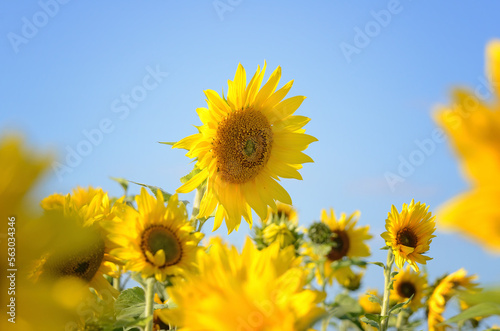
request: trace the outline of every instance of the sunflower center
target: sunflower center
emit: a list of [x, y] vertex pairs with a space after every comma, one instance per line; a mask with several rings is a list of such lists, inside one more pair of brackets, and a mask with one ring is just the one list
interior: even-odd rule
[[272, 129], [266, 117], [259, 111], [249, 108], [234, 111], [219, 123], [213, 145], [213, 149], [217, 162], [217, 168], [223, 181], [232, 183], [241, 184], [253, 179], [262, 169], [266, 165], [271, 153], [273, 138]]
[[349, 238], [347, 234], [344, 230], [335, 230], [332, 234], [331, 238], [330, 238], [332, 246], [331, 251], [327, 254], [327, 258], [331, 261], [335, 261], [339, 260], [345, 256], [349, 250], [350, 244]]
[[408, 298], [415, 294], [416, 292], [416, 290], [414, 284], [410, 282], [401, 282], [398, 287], [397, 292], [401, 297]]
[[[141, 246], [144, 256], [146, 256], [146, 251], [150, 251], [153, 256], [160, 250], [163, 250], [165, 254], [165, 264], [160, 267], [172, 265], [178, 263], [182, 255], [182, 249], [178, 239], [171, 230], [163, 226], [152, 226], [145, 230], [142, 235]], [[154, 263], [154, 260], [149, 262]]]
[[105, 249], [104, 241], [100, 237], [99, 239], [83, 248], [69, 252], [59, 253], [50, 256], [45, 263], [44, 268], [49, 276], [56, 277], [60, 277], [71, 276], [79, 278], [86, 282], [90, 282], [100, 267], [104, 257]]
[[415, 248], [417, 245], [418, 240], [416, 235], [415, 234], [411, 229], [407, 228], [402, 228], [397, 234], [397, 235], [396, 239], [398, 244], [406, 246]]

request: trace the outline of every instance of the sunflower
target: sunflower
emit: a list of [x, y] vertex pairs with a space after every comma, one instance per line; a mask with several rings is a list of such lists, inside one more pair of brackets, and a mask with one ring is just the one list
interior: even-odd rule
[[262, 224], [269, 224], [274, 222], [276, 223], [280, 223], [280, 221], [290, 222], [293, 226], [298, 226], [298, 215], [296, 210], [293, 206], [286, 204], [278, 202], [276, 203], [277, 209], [273, 210], [272, 208], [268, 208], [268, 213], [266, 218], [262, 220]]
[[435, 120], [446, 132], [451, 138], [451, 143], [457, 155], [466, 176], [473, 184], [471, 191], [456, 197], [439, 208], [437, 213], [440, 224], [449, 229], [456, 229], [492, 251], [500, 254], [500, 209], [498, 203], [500, 196], [500, 192], [498, 188], [500, 184], [500, 40], [496, 40], [489, 43], [486, 52], [486, 75], [491, 79], [491, 86], [489, 90], [495, 93], [496, 97], [492, 104], [486, 104], [484, 100], [487, 96], [476, 89], [474, 94], [464, 90], [455, 90], [451, 107], [441, 107], [435, 114]]
[[413, 297], [410, 302], [407, 306], [413, 311], [417, 311], [422, 305], [422, 299], [424, 296], [427, 286], [426, 274], [424, 275], [411, 271], [408, 266], [404, 269], [399, 271], [399, 272], [394, 278], [393, 289], [391, 290], [390, 299], [393, 302], [397, 303], [404, 302], [413, 295]]
[[382, 297], [378, 294], [378, 290], [376, 289], [369, 289], [366, 293], [359, 298], [359, 303], [363, 309], [364, 313], [367, 314], [380, 314], [381, 310], [381, 306], [377, 303], [370, 300], [370, 297], [373, 296], [378, 297], [382, 302]]
[[224, 219], [229, 233], [238, 228], [242, 217], [252, 226], [252, 208], [262, 220], [266, 217], [269, 206], [276, 210], [276, 201], [292, 204], [289, 194], [277, 181], [280, 177], [302, 179], [298, 170], [302, 168], [302, 164], [314, 161], [302, 152], [317, 139], [304, 133], [302, 127], [308, 123], [310, 119], [303, 116], [292, 116], [306, 97], [296, 96], [283, 100], [292, 86], [293, 80], [275, 92], [281, 76], [281, 67], [277, 68], [264, 86], [260, 89], [266, 67], [266, 63], [261, 71], [259, 67], [248, 85], [246, 83], [246, 73], [243, 65], [239, 64], [233, 81], [228, 81], [228, 93], [227, 98], [212, 90], [205, 90], [208, 108], [198, 108], [197, 112], [203, 124], [197, 128], [199, 133], [187, 137], [174, 144], [172, 148], [179, 148], [190, 150], [186, 155], [197, 160], [195, 168], [199, 172], [178, 189], [178, 193], [188, 193], [206, 181], [206, 190], [202, 198], [198, 217], [208, 217], [216, 210], [213, 230], [219, 228]]
[[188, 222], [185, 205], [179, 201], [176, 194], [171, 196], [166, 207], [163, 196], [159, 189], [156, 198], [148, 193], [143, 187], [139, 196], [135, 196], [138, 210], [124, 203], [120, 203], [121, 214], [112, 222], [107, 222], [106, 227], [109, 232], [108, 238], [119, 246], [110, 253], [128, 262], [123, 267], [127, 270], [140, 272], [144, 278], [154, 275], [158, 281], [165, 281], [167, 276], [183, 274], [186, 269], [191, 269], [197, 252], [199, 249], [198, 244], [204, 235], [196, 231]]
[[[2, 220], [6, 220], [10, 216], [15, 215], [19, 206], [23, 199], [49, 165], [50, 159], [49, 155], [39, 155], [26, 147], [21, 136], [9, 134], [0, 139], [0, 163], [2, 167], [0, 174], [0, 215]], [[2, 231], [2, 233], [7, 233], [7, 231]]]
[[99, 188], [95, 189], [91, 187], [85, 189], [77, 187], [71, 194], [64, 196], [60, 194], [54, 194], [42, 200], [41, 205], [48, 217], [64, 217], [67, 222], [75, 222], [80, 229], [80, 234], [78, 239], [71, 235], [71, 240], [76, 241], [72, 244], [65, 242], [54, 248], [40, 260], [34, 272], [35, 279], [40, 276], [56, 278], [68, 276], [76, 277], [84, 281], [101, 295], [107, 293], [117, 297], [118, 293], [102, 275], [116, 276], [117, 264], [122, 263], [109, 253], [116, 246], [107, 239], [105, 231], [101, 226], [103, 222], [111, 220], [114, 216], [114, 212], [111, 207], [107, 193]]
[[444, 321], [443, 313], [447, 302], [459, 292], [473, 292], [478, 291], [477, 284], [473, 282], [477, 277], [475, 275], [467, 276], [467, 272], [463, 269], [461, 269], [443, 278], [435, 287], [428, 301], [428, 327], [430, 331], [438, 331], [447, 329], [445, 325], [437, 325]]
[[269, 207], [267, 218], [262, 220], [260, 225], [255, 226], [253, 238], [259, 249], [267, 247], [275, 242], [279, 242], [281, 249], [291, 244], [297, 249], [299, 248], [302, 241], [303, 234], [300, 232], [304, 229], [298, 227], [298, 218], [296, 210], [290, 205], [284, 204], [277, 202], [277, 210], [273, 210]]
[[313, 261], [319, 262], [324, 260], [324, 267], [320, 268], [316, 268], [316, 276], [319, 283], [323, 285], [322, 268], [323, 268], [324, 277], [330, 285], [335, 277], [340, 284], [348, 283], [351, 278], [355, 277], [354, 272], [348, 267], [343, 267], [335, 269], [332, 268], [332, 263], [346, 258], [365, 257], [370, 256], [370, 248], [365, 242], [373, 237], [368, 232], [370, 226], [356, 226], [360, 215], [359, 210], [348, 216], [343, 212], [337, 220], [332, 208], [329, 215], [324, 208], [321, 213], [321, 223], [327, 226], [329, 231], [329, 237], [327, 237], [327, 242], [329, 249], [324, 256], [319, 255], [312, 247], [307, 248], [305, 254], [311, 257]]
[[428, 211], [429, 207], [419, 202], [415, 204], [413, 199], [409, 206], [405, 203], [400, 214], [393, 204], [391, 210], [388, 214], [385, 227], [387, 231], [380, 236], [386, 241], [386, 245], [391, 248], [395, 256], [395, 261], [398, 268], [402, 269], [405, 262], [408, 262], [417, 273], [420, 269], [416, 263], [426, 264], [426, 261], [432, 259], [422, 254], [428, 251], [433, 237], [432, 233], [435, 231], [435, 217]]
[[299, 265], [300, 259], [296, 258], [292, 246], [281, 250], [276, 244], [259, 251], [248, 237], [240, 255], [234, 246], [228, 247], [218, 238], [213, 238], [208, 253], [200, 252], [198, 258], [199, 274], [188, 274], [187, 280], [167, 289], [177, 308], [163, 310], [158, 314], [164, 321], [182, 327], [182, 330], [213, 330], [222, 331], [245, 330], [260, 330], [279, 331], [305, 330], [321, 317], [324, 311], [316, 305], [325, 298], [325, 293], [304, 289], [306, 282], [306, 273]]

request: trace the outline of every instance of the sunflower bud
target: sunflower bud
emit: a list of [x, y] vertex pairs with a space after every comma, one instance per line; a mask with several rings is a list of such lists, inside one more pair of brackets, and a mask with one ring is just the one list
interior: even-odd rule
[[312, 242], [316, 244], [325, 244], [329, 243], [329, 241], [332, 235], [332, 232], [327, 225], [321, 222], [315, 222], [310, 226], [308, 231], [308, 235]]

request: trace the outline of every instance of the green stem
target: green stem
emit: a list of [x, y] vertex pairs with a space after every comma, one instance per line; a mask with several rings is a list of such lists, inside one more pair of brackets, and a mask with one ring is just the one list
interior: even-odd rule
[[204, 222], [201, 222], [197, 217], [197, 216], [199, 212], [202, 198], [205, 192], [205, 186], [201, 187], [203, 188], [197, 188], [196, 191], [193, 203], [193, 207], [191, 215], [191, 221], [197, 232], [200, 232]]
[[[328, 311], [327, 314], [323, 319], [322, 322], [321, 331], [327, 331], [328, 326], [330, 317], [329, 316]], [[320, 272], [322, 273], [323, 281], [322, 288], [322, 292], [325, 292], [326, 288], [326, 279], [324, 279], [324, 272]], [[326, 296], [325, 299], [322, 303], [322, 307], [327, 311], [326, 302]]]
[[113, 286], [117, 291], [121, 291], [120, 283], [121, 277], [121, 275], [116, 278], [113, 278]]
[[388, 252], [386, 265], [384, 269], [384, 294], [383, 298], [381, 316], [387, 316], [381, 323], [380, 331], [385, 331], [388, 327], [389, 318], [388, 314], [389, 306], [390, 286], [391, 282], [391, 276], [392, 268], [394, 261], [394, 256], [391, 248]]
[[406, 309], [402, 309], [398, 315], [396, 325], [397, 330], [402, 330], [403, 327], [407, 324], [408, 316]]
[[[153, 315], [154, 308], [153, 310], [154, 294], [155, 278], [153, 277], [149, 277], [146, 281], [146, 290], [145, 297], [146, 301], [145, 310], [145, 317], [147, 318]], [[152, 331], [153, 329], [153, 318], [151, 318], [149, 322], [148, 322], [146, 326], [145, 331]]]

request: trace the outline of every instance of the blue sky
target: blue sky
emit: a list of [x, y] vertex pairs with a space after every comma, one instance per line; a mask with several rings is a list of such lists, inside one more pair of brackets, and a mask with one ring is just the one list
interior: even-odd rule
[[[180, 185], [179, 179], [193, 168], [183, 150], [173, 150], [157, 141], [176, 141], [195, 132], [193, 125], [201, 124], [194, 109], [205, 106], [204, 89], [227, 90], [227, 80], [232, 78], [240, 61], [250, 76], [266, 59], [269, 73], [280, 64], [283, 73], [280, 87], [292, 78], [296, 81], [289, 95], [306, 95], [307, 99], [296, 113], [312, 118], [306, 130], [320, 140], [306, 150], [316, 163], [306, 165], [302, 171], [304, 181], [284, 180], [283, 185], [291, 195], [304, 226], [319, 218], [321, 209], [333, 207], [337, 212], [361, 210], [360, 224], [370, 224], [374, 238], [370, 243], [376, 260], [385, 261], [384, 252], [377, 251], [383, 244], [379, 236], [392, 203], [398, 208], [414, 199], [431, 205], [431, 209], [467, 188], [447, 141], [436, 138], [431, 113], [438, 104], [447, 104], [452, 86], [466, 86], [472, 89], [484, 83], [484, 48], [489, 39], [500, 38], [499, 3], [409, 1], [262, 1], [236, 0], [120, 2], [116, 1], [97, 2], [43, 0], [0, 3], [0, 49], [2, 61], [0, 88], [0, 130], [15, 129], [23, 132], [33, 147], [57, 152], [59, 162], [68, 167], [51, 171], [39, 188], [39, 194], [66, 193], [76, 186], [100, 186], [114, 195], [121, 194], [120, 187], [108, 178], [114, 176], [154, 185], [173, 191]], [[499, 259], [458, 234], [437, 233], [431, 247], [428, 271], [431, 279], [463, 267], [487, 283], [500, 279]], [[382, 287], [382, 272], [371, 266], [365, 285]], [[240, 246], [249, 230], [243, 223], [239, 231], [226, 239]], [[388, 171], [405, 179], [391, 186], [385, 178]], [[224, 229], [216, 233], [226, 237]], [[183, 197], [192, 201], [193, 194]]]

